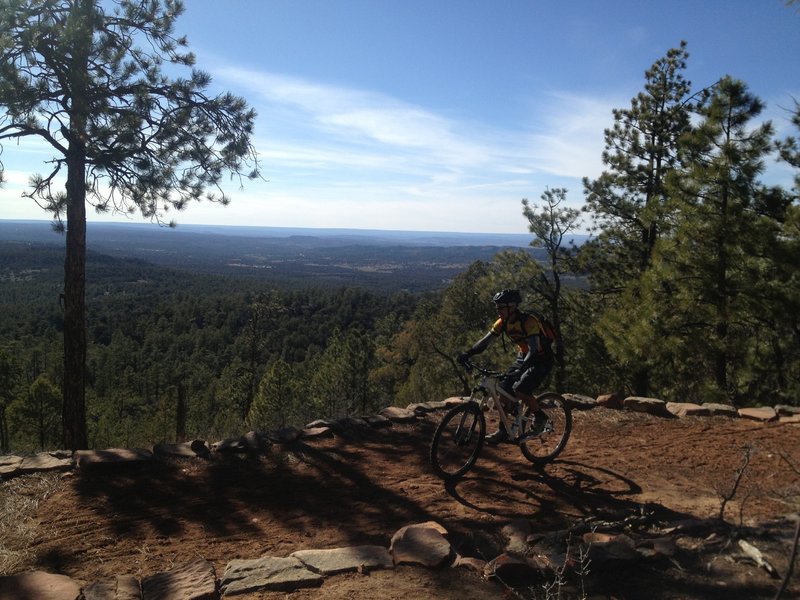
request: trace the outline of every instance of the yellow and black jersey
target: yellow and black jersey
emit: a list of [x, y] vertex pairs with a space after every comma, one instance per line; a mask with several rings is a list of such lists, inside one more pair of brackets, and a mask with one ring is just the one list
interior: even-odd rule
[[538, 320], [532, 315], [521, 313], [517, 313], [519, 318], [505, 322], [501, 317], [493, 325], [491, 329], [491, 334], [499, 336], [505, 333], [513, 343], [517, 344], [520, 352], [527, 354], [529, 350], [528, 340], [531, 336], [542, 335], [544, 333]]

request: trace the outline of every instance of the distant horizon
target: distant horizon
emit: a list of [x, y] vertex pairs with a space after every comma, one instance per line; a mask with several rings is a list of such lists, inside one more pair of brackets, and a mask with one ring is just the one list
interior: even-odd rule
[[[248, 230], [306, 231], [337, 233], [366, 233], [432, 235], [463, 236], [489, 236], [532, 237], [533, 233], [527, 232], [466, 231], [395, 229], [349, 227], [326, 227], [230, 224], [178, 223], [174, 228], [150, 222], [132, 221], [87, 221], [87, 227], [96, 226], [119, 226], [154, 227], [162, 229], [173, 229], [177, 231], [188, 228], [195, 229], [234, 229], [243, 231]], [[11, 223], [52, 224], [53, 220], [43, 219], [10, 219], [0, 218], [0, 222]], [[569, 237], [582, 238], [591, 238], [591, 234], [581, 233], [574, 233]]]
[[[369, 243], [423, 246], [496, 246], [529, 247], [534, 238], [533, 233], [512, 233], [396, 230], [380, 229], [264, 226], [258, 225], [232, 225], [182, 224], [175, 228], [140, 222], [95, 222], [87, 222], [88, 231], [107, 232], [113, 229], [135, 231], [137, 235], [143, 235], [172, 232], [176, 235], [195, 235], [226, 236], [239, 238], [252, 237], [277, 238], [307, 237], [328, 238], [340, 244], [348, 241], [360, 244]], [[15, 225], [28, 226], [28, 230], [21, 235], [19, 239], [30, 240], [41, 234], [40, 228], [50, 227], [53, 221], [32, 219], [0, 219], [0, 238], [6, 239], [15, 237], [6, 232]], [[586, 234], [577, 233], [566, 236], [565, 243], [575, 242], [581, 244], [592, 237]], [[31, 228], [37, 229], [32, 233]]]

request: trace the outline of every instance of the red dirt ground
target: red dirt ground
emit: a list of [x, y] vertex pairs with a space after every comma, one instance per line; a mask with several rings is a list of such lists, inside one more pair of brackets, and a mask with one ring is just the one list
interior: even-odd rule
[[[534, 533], [564, 529], [582, 520], [619, 520], [651, 511], [663, 526], [680, 519], [717, 517], [721, 504], [719, 492], [730, 489], [750, 447], [750, 459], [734, 498], [726, 506], [727, 533], [678, 538], [678, 551], [671, 559], [639, 563], [622, 571], [589, 573], [590, 597], [628, 599], [773, 598], [782, 581], [736, 553], [736, 535], [758, 546], [781, 576], [786, 573], [800, 500], [800, 424], [759, 423], [742, 419], [704, 418], [665, 419], [637, 413], [599, 409], [576, 413], [571, 441], [559, 460], [543, 469], [534, 468], [513, 445], [485, 448], [474, 470], [456, 484], [448, 487], [432, 473], [427, 457], [430, 438], [441, 414], [431, 413], [414, 424], [362, 430], [271, 449], [271, 454], [258, 458], [174, 459], [123, 470], [86, 472], [64, 477], [35, 513], [36, 541], [27, 548], [31, 558], [15, 571], [33, 568], [66, 574], [88, 582], [107, 576], [125, 574], [143, 577], [201, 557], [213, 562], [220, 576], [231, 559], [289, 555], [296, 550], [370, 544], [388, 546], [392, 535], [403, 526], [433, 520], [447, 528], [453, 544], [462, 555], [491, 559], [502, 551], [501, 527], [517, 519], [531, 520]], [[439, 598], [465, 600], [471, 598], [547, 597], [534, 584], [515, 591], [463, 569], [433, 570], [403, 566], [395, 570], [329, 577], [320, 588], [290, 593], [292, 600], [319, 598]], [[799, 565], [784, 599], [800, 594]], [[286, 593], [260, 593], [240, 597], [248, 600], [286, 598]], [[2, 484], [22, 486], [18, 479]]]

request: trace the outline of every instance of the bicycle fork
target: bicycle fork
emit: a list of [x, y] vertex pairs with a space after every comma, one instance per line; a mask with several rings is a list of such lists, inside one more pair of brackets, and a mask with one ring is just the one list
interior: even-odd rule
[[475, 430], [479, 420], [476, 418], [467, 411], [464, 411], [461, 415], [459, 424], [454, 435], [454, 440], [457, 446], [462, 447], [468, 446], [472, 441]]

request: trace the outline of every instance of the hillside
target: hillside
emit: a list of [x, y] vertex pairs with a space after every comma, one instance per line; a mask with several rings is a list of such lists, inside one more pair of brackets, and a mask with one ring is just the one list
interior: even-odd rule
[[[13, 478], [1, 487], [4, 498], [30, 496], [28, 519], [17, 516], [19, 524], [5, 542], [5, 559], [16, 558], [15, 572], [36, 568], [88, 581], [127, 573], [140, 578], [201, 557], [213, 563], [219, 576], [231, 559], [289, 555], [294, 551], [372, 544], [387, 546], [393, 534], [405, 525], [434, 521], [446, 527], [451, 544], [460, 555], [489, 561], [507, 548], [504, 526], [530, 526], [529, 543], [539, 548], [550, 532], [563, 540], [570, 529], [578, 540], [584, 532], [624, 534], [644, 548], [658, 548], [647, 558], [640, 552], [636, 560], [615, 560], [613, 555], [596, 555], [586, 574], [562, 589], [577, 594], [584, 585], [590, 598], [707, 599], [773, 599], [781, 581], [745, 557], [737, 541], [744, 540], [758, 548], [780, 576], [785, 575], [800, 502], [800, 423], [761, 423], [744, 419], [694, 417], [667, 419], [624, 411], [597, 409], [575, 413], [574, 435], [559, 462], [538, 471], [511, 445], [485, 449], [473, 472], [449, 487], [433, 475], [427, 463], [428, 444], [441, 413], [421, 414], [415, 423], [340, 429], [332, 436], [273, 446], [265, 457], [161, 460], [126, 470], [90, 471], [55, 479], [51, 491], [35, 505], [36, 476]], [[513, 594], [498, 580], [485, 580], [467, 569], [402, 566], [392, 570], [328, 576], [320, 587], [291, 593], [292, 600], [314, 598], [341, 600], [348, 598], [544, 598], [541, 577], [516, 582]], [[263, 592], [237, 596], [248, 600], [285, 598], [285, 592]], [[722, 494], [729, 494], [724, 525], [716, 521]], [[785, 599], [800, 591], [800, 580], [796, 573]]]

